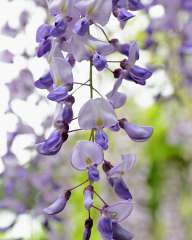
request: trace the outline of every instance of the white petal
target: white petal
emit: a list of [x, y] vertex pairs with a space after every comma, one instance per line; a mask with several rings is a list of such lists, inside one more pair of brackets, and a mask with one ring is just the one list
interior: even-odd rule
[[101, 128], [106, 127], [110, 127], [114, 125], [118, 122], [114, 111], [112, 106], [108, 101], [103, 98], [97, 98], [95, 99], [91, 99], [86, 102], [82, 107], [80, 110], [78, 118], [80, 128], [84, 129]]
[[134, 165], [136, 160], [136, 156], [132, 154], [128, 154], [126, 155], [122, 155], [121, 158], [122, 159], [121, 163], [118, 164], [111, 169], [108, 173], [108, 177], [120, 177], [127, 173], [128, 171], [132, 169], [133, 165]]
[[72, 84], [73, 80], [72, 71], [72, 69], [70, 65], [64, 58], [58, 57], [53, 57], [50, 65], [52, 77], [53, 77], [54, 81], [57, 86], [60, 85]]
[[103, 152], [100, 146], [96, 143], [88, 141], [84, 141], [77, 143], [76, 146], [75, 146], [72, 154], [72, 158], [71, 162], [73, 167], [79, 170], [84, 170], [88, 167], [94, 164], [100, 164], [103, 160], [104, 159]]
[[121, 222], [125, 220], [131, 213], [133, 209], [133, 204], [132, 200], [124, 200], [126, 201], [121, 201], [109, 206], [105, 208], [104, 208], [103, 212], [105, 215], [107, 217], [111, 219], [115, 222]]

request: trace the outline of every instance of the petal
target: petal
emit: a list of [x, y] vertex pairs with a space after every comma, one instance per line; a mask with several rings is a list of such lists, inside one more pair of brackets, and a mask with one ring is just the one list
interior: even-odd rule
[[106, 96], [114, 108], [118, 108], [122, 107], [125, 103], [127, 99], [127, 98], [126, 94], [119, 92], [117, 92], [117, 91], [113, 93], [112, 91], [110, 92], [106, 95]]
[[35, 87], [36, 87], [40, 89], [50, 89], [48, 88], [52, 87], [53, 83], [53, 80], [51, 75], [49, 71], [48, 73], [47, 73], [40, 78], [36, 81], [34, 83]]
[[125, 229], [121, 227], [118, 223], [112, 223], [113, 235], [113, 239], [116, 240], [132, 240], [133, 238], [133, 234], [129, 232]]
[[90, 209], [92, 207], [93, 199], [93, 188], [92, 186], [88, 186], [84, 191], [84, 205], [86, 209]]
[[48, 39], [43, 41], [42, 41], [39, 46], [37, 50], [37, 56], [40, 57], [41, 57], [50, 51], [51, 49], [52, 44], [50, 39]]
[[67, 86], [72, 84], [73, 82], [72, 68], [70, 64], [63, 58], [59, 57], [53, 57], [50, 65], [52, 77], [53, 77], [54, 81], [57, 86], [60, 85]]
[[53, 91], [48, 94], [47, 98], [52, 101], [59, 102], [60, 102], [64, 101], [66, 97], [68, 94], [66, 87], [61, 86], [57, 88], [53, 90]]
[[111, 177], [120, 177], [124, 175], [132, 168], [135, 163], [136, 159], [136, 156], [132, 154], [126, 154], [128, 155], [123, 155], [121, 156], [122, 160], [120, 163], [115, 166], [108, 172], [108, 176]]
[[148, 126], [141, 126], [129, 123], [127, 120], [120, 120], [120, 125], [126, 132], [130, 138], [134, 141], [141, 142], [145, 141], [149, 138], [150, 138], [153, 132], [153, 128]]
[[121, 222], [125, 220], [131, 213], [133, 209], [133, 205], [132, 200], [128, 199], [130, 200], [126, 200], [118, 202], [103, 209], [103, 213], [104, 213], [106, 217], [110, 218], [112, 221], [117, 222]]
[[103, 161], [104, 155], [103, 157], [103, 152], [100, 146], [96, 143], [88, 141], [83, 141], [78, 143], [77, 143], [74, 148], [72, 155], [72, 159], [71, 162], [74, 168], [78, 169], [79, 170], [84, 170], [89, 167], [95, 164], [97, 165], [101, 163]]
[[107, 150], [108, 148], [108, 137], [106, 133], [101, 129], [97, 129], [96, 131], [95, 138], [95, 142], [101, 146], [104, 150]]
[[44, 40], [48, 37], [49, 37], [51, 29], [51, 26], [47, 24], [44, 24], [38, 27], [40, 28], [37, 29], [36, 36], [36, 42], [40, 42], [39, 43]]
[[103, 240], [112, 240], [113, 238], [112, 226], [112, 222], [109, 218], [103, 217], [99, 220], [98, 225], [97, 227], [101, 235]]
[[119, 197], [122, 199], [127, 200], [132, 199], [132, 196], [128, 188], [122, 178], [108, 178], [108, 180], [110, 184], [113, 188], [115, 192], [118, 196]]
[[94, 166], [89, 167], [88, 172], [88, 177], [90, 181], [95, 182], [99, 180], [100, 179], [99, 172], [97, 168], [98, 167], [94, 165]]
[[112, 8], [112, 1], [110, 0], [104, 0], [106, 1], [98, 0], [88, 0], [86, 1], [81, 1], [77, 2], [75, 6], [79, 9], [82, 15], [87, 15], [94, 23], [98, 23], [102, 25], [103, 26], [107, 23], [111, 14]]
[[85, 129], [99, 128], [110, 127], [116, 124], [117, 123], [117, 119], [114, 111], [111, 105], [108, 101], [103, 98], [99, 98], [95, 99], [91, 99], [86, 102], [82, 107], [80, 110], [78, 117], [78, 120], [80, 128]]
[[136, 83], [141, 85], [145, 85], [145, 81], [152, 76], [152, 71], [149, 70], [135, 65], [136, 66], [134, 66], [130, 69], [128, 70], [126, 75], [125, 78], [125, 79], [134, 81]]
[[73, 31], [77, 34], [81, 36], [83, 36], [88, 32], [89, 28], [89, 22], [87, 18], [85, 17], [80, 19], [75, 23]]
[[65, 208], [66, 204], [70, 197], [71, 196], [71, 192], [69, 191], [68, 190], [65, 194], [65, 195], [60, 196], [48, 207], [43, 210], [46, 214], [51, 215], [52, 215], [56, 214], [60, 212]]
[[65, 32], [67, 27], [67, 23], [64, 21], [63, 17], [61, 17], [59, 16], [56, 20], [54, 24], [54, 28], [53, 26], [50, 33], [51, 36], [56, 37], [62, 36]]
[[107, 68], [107, 62], [105, 58], [101, 55], [97, 53], [96, 52], [93, 56], [92, 61], [93, 65], [95, 66], [98, 71], [102, 71], [106, 66]]
[[40, 154], [47, 155], [54, 155], [59, 152], [59, 151], [61, 148], [63, 143], [67, 140], [68, 136], [68, 134], [67, 133], [63, 133], [60, 131], [54, 131], [48, 138], [48, 139], [43, 142], [37, 144], [37, 149]]

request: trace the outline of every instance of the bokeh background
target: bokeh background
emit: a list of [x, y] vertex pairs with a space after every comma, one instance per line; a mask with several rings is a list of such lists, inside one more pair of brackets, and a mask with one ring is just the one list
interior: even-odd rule
[[[148, 142], [133, 144], [122, 132], [115, 135], [110, 134], [110, 148], [105, 158], [115, 163], [120, 157], [120, 153], [135, 153], [137, 157], [137, 163], [132, 171], [125, 177], [134, 198], [134, 210], [124, 226], [133, 232], [136, 240], [192, 240], [192, 147], [192, 42], [192, 5], [191, 0], [156, 0], [154, 1], [143, 1], [146, 5], [145, 9], [136, 13], [136, 17], [128, 22], [123, 32], [119, 28], [118, 23], [112, 18], [110, 22], [105, 29], [110, 38], [117, 38], [123, 42], [136, 40], [140, 46], [141, 52], [140, 63], [153, 69], [154, 74], [145, 87], [126, 82], [120, 89], [129, 96], [126, 105], [118, 112], [119, 116], [126, 116], [131, 122], [153, 126], [154, 134]], [[84, 173], [74, 171], [69, 161], [72, 148], [77, 140], [87, 138], [86, 133], [76, 133], [72, 134], [60, 153], [53, 157], [46, 157], [38, 155], [35, 149], [35, 143], [50, 133], [55, 105], [46, 100], [46, 92], [34, 89], [33, 82], [39, 78], [48, 68], [47, 62], [43, 59], [38, 59], [35, 55], [35, 33], [38, 26], [48, 20], [46, 1], [42, 0], [0, 0], [0, 7], [0, 137], [0, 239], [5, 240], [21, 239], [26, 240], [40, 240], [81, 239], [86, 213], [83, 206], [83, 196], [81, 188], [75, 191], [65, 211], [56, 217], [48, 218], [42, 213], [42, 209], [55, 199], [61, 189], [78, 184], [85, 179]], [[99, 74], [94, 71], [94, 85], [104, 96], [107, 88], [111, 89], [113, 78], [109, 71]], [[101, 176], [104, 181], [96, 186], [102, 196], [110, 202], [115, 201], [115, 196], [107, 184], [105, 176]], [[77, 65], [74, 76], [79, 81], [85, 82], [88, 75], [86, 63]], [[88, 99], [89, 91], [86, 87], [76, 93], [77, 100], [75, 106], [75, 111]], [[94, 224], [92, 240], [101, 239]], [[118, 65], [112, 64], [110, 69], [115, 69]], [[95, 210], [94, 215], [96, 221], [98, 214]], [[72, 128], [76, 128], [78, 123], [74, 123]], [[118, 54], [112, 57], [118, 59]], [[98, 30], [97, 35], [101, 34]]]

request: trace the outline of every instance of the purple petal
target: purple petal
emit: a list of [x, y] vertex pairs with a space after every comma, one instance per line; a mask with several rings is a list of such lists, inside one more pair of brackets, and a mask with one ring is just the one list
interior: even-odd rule
[[63, 18], [59, 17], [60, 18], [56, 20], [54, 24], [54, 28], [53, 26], [50, 33], [50, 35], [54, 37], [58, 37], [64, 34], [66, 30], [67, 26], [67, 23], [65, 22]]
[[63, 120], [64, 122], [69, 124], [72, 120], [73, 118], [73, 113], [72, 106], [71, 105], [67, 105], [64, 107], [63, 114]]
[[106, 66], [107, 68], [107, 62], [105, 58], [101, 55], [97, 53], [96, 52], [93, 56], [92, 61], [93, 65], [95, 66], [98, 71], [102, 71]]
[[91, 185], [87, 187], [84, 191], [84, 205], [86, 209], [90, 209], [92, 207], [93, 199], [93, 188]]
[[48, 37], [50, 36], [51, 26], [47, 24], [45, 24], [41, 25], [37, 30], [36, 35], [36, 42], [40, 42], [39, 43], [43, 41]]
[[81, 36], [83, 36], [88, 32], [89, 28], [89, 22], [87, 18], [85, 17], [84, 17], [80, 19], [75, 23], [74, 28], [74, 30], [73, 31], [77, 34]]
[[95, 182], [99, 180], [100, 179], [99, 172], [97, 168], [98, 167], [94, 165], [90, 167], [89, 166], [88, 173], [88, 177], [90, 181]]
[[116, 240], [131, 240], [133, 239], [133, 235], [125, 229], [121, 227], [118, 223], [112, 223], [113, 235], [113, 239]]
[[99, 220], [98, 225], [97, 227], [101, 235], [103, 240], [113, 240], [112, 224], [112, 222], [109, 218], [103, 217]]
[[136, 83], [141, 85], [145, 85], [145, 81], [152, 76], [152, 71], [149, 70], [135, 65], [136, 66], [134, 66], [126, 72], [125, 79], [134, 81]]
[[40, 78], [36, 81], [34, 83], [35, 87], [39, 88], [40, 89], [49, 89], [53, 84], [53, 80], [51, 75], [49, 71], [48, 73], [47, 73]]
[[130, 138], [134, 141], [141, 142], [145, 141], [149, 138], [150, 138], [153, 132], [153, 128], [148, 126], [141, 126], [129, 123], [127, 120], [123, 119], [124, 120], [120, 120], [120, 125], [126, 132]]
[[119, 21], [121, 21], [125, 22], [134, 17], [134, 15], [126, 10], [125, 8], [122, 8], [118, 9], [117, 17]]
[[117, 92], [112, 93], [114, 92], [109, 92], [106, 96], [114, 108], [118, 108], [122, 107], [125, 103], [127, 99], [127, 98], [126, 94], [119, 92], [115, 91]]
[[132, 199], [132, 196], [128, 188], [122, 178], [109, 178], [108, 180], [110, 184], [113, 188], [116, 194], [122, 199], [127, 200]]
[[39, 46], [37, 50], [37, 56], [40, 57], [41, 57], [47, 53], [51, 50], [51, 45], [52, 47], [51, 40], [49, 39], [42, 41]]
[[132, 11], [136, 11], [144, 8], [144, 6], [141, 2], [140, 0], [128, 0], [128, 8]]
[[62, 211], [65, 207], [67, 202], [69, 199], [71, 195], [71, 192], [69, 191], [68, 190], [65, 194], [65, 195], [60, 196], [48, 207], [43, 210], [46, 214], [51, 215], [57, 214]]
[[54, 131], [49, 137], [48, 139], [41, 143], [37, 144], [37, 150], [40, 154], [47, 155], [54, 155], [59, 152], [59, 151], [61, 148], [63, 143], [67, 140], [68, 136], [68, 134], [67, 133], [63, 133], [60, 131]]
[[53, 90], [53, 91], [48, 94], [47, 98], [52, 101], [59, 102], [60, 102], [64, 101], [68, 94], [66, 87], [60, 86], [62, 87], [59, 87]]
[[95, 142], [101, 146], [104, 150], [107, 150], [108, 148], [108, 137], [106, 133], [101, 129], [97, 129], [96, 131], [95, 138]]

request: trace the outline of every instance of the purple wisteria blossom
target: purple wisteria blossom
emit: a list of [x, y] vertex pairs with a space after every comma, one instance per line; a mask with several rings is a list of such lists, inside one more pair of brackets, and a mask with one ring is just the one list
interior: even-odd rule
[[[92, 227], [94, 222], [91, 216], [91, 208], [97, 209], [101, 215], [98, 225], [98, 229], [103, 239], [130, 240], [133, 238], [132, 234], [122, 227], [119, 223], [128, 218], [133, 208], [133, 203], [132, 196], [125, 182], [124, 177], [131, 169], [135, 162], [135, 155], [130, 154], [122, 155], [121, 162], [113, 166], [109, 161], [105, 160], [104, 152], [110, 147], [110, 142], [108, 136], [110, 132], [114, 133], [123, 129], [132, 141], [142, 142], [151, 137], [153, 131], [151, 127], [136, 125], [128, 122], [125, 118], [119, 119], [115, 109], [120, 108], [126, 104], [127, 96], [119, 90], [123, 82], [130, 81], [137, 84], [145, 85], [147, 80], [151, 77], [152, 71], [136, 64], [140, 56], [137, 43], [133, 41], [129, 43], [123, 43], [116, 39], [110, 39], [105, 30], [105, 26], [110, 20], [111, 14], [115, 17], [119, 23], [120, 28], [124, 29], [126, 23], [136, 16], [131, 12], [142, 9], [145, 6], [138, 0], [90, 0], [86, 1], [78, 0], [73, 1], [61, 0], [48, 1], [48, 7], [51, 17], [49, 24], [43, 24], [37, 30], [36, 39], [37, 45], [37, 57], [45, 56], [51, 68], [33, 84], [38, 88], [48, 90], [47, 99], [55, 103], [56, 107], [53, 123], [54, 129], [47, 139], [37, 144], [37, 149], [40, 154], [47, 155], [54, 155], [59, 152], [65, 141], [67, 141], [70, 133], [78, 131], [86, 131], [90, 133], [89, 139], [81, 139], [74, 147], [71, 154], [71, 166], [77, 170], [87, 172], [87, 179], [82, 183], [77, 186], [70, 188], [59, 196], [49, 207], [44, 209], [44, 212], [49, 215], [57, 214], [64, 209], [72, 191], [85, 184], [84, 192], [84, 205], [88, 213], [88, 217], [85, 221], [83, 240], [90, 240]], [[107, 181], [117, 195], [121, 200], [113, 204], [109, 204], [95, 191], [94, 184], [101, 179], [100, 171], [101, 165], [107, 177]], [[101, 72], [105, 71], [109, 71], [115, 79], [111, 89], [107, 89], [104, 97], [94, 86], [94, 70]], [[80, 63], [86, 60], [89, 64], [88, 68], [89, 78], [85, 83], [79, 83], [74, 78], [73, 71], [76, 66], [76, 62]], [[89, 87], [90, 99], [86, 100], [79, 110], [77, 114], [74, 113], [75, 94], [79, 88], [84, 86]], [[108, 56], [113, 53], [117, 53], [123, 55], [124, 59], [120, 61], [116, 60], [112, 61], [108, 60]], [[101, 31], [105, 39], [104, 41], [92, 35], [92, 29], [96, 28]], [[71, 129], [71, 122], [78, 119], [79, 129]], [[94, 197], [98, 197], [102, 203], [102, 208], [96, 207]], [[112, 71], [110, 64], [113, 61], [119, 65]], [[93, 93], [97, 93], [100, 97], [95, 97]], [[77, 84], [81, 86], [74, 90]]]

